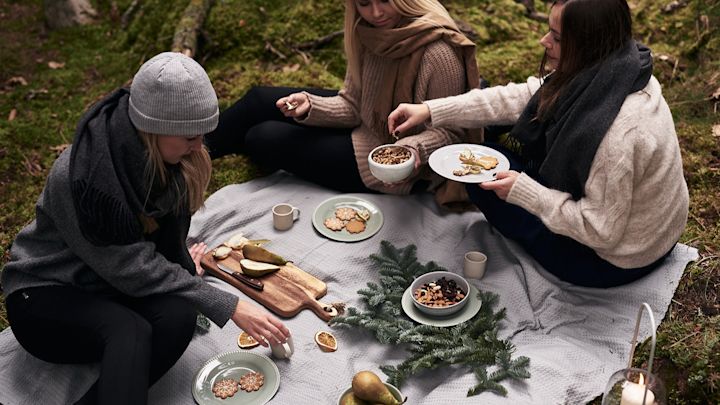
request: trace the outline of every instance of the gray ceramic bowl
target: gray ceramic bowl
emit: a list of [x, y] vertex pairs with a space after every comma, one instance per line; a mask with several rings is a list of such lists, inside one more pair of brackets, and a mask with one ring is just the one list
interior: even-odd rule
[[[378, 179], [385, 183], [395, 183], [403, 180], [410, 176], [414, 169], [415, 163], [415, 156], [410, 149], [402, 145], [386, 144], [374, 148], [368, 155], [368, 161], [370, 172]], [[410, 159], [398, 164], [382, 164], [377, 162], [372, 158], [375, 152], [381, 149], [389, 147], [392, 148], [402, 148], [408, 150], [411, 154]]]
[[[451, 272], [443, 271], [437, 271], [424, 274], [415, 279], [411, 286], [411, 295], [413, 299], [413, 304], [422, 312], [429, 315], [441, 317], [454, 314], [465, 306], [469, 300], [469, 284], [466, 279], [459, 275]], [[445, 307], [433, 307], [420, 303], [415, 299], [414, 292], [423, 285], [427, 283], [435, 282], [443, 277], [448, 280], [454, 280], [459, 288], [465, 292], [465, 297], [456, 304]]]
[[[403, 396], [400, 390], [391, 384], [385, 383], [384, 384], [390, 391], [395, 398], [399, 401], [403, 401]], [[341, 393], [337, 400], [337, 404], [340, 405], [340, 402], [343, 396], [348, 393], [352, 391], [352, 387], [350, 387]]]

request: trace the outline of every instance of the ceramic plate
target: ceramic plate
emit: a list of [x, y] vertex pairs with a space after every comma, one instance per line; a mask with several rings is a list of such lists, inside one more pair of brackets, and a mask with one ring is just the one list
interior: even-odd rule
[[[382, 213], [376, 205], [366, 200], [350, 195], [342, 195], [330, 198], [318, 205], [313, 214], [312, 222], [317, 231], [330, 239], [345, 242], [354, 242], [363, 240], [369, 238], [378, 232], [382, 226], [384, 221]], [[350, 233], [344, 228], [339, 231], [334, 231], [326, 227], [324, 224], [325, 219], [335, 217], [335, 210], [343, 207], [348, 207], [357, 210], [368, 210], [371, 215], [369, 219], [366, 223], [366, 229], [359, 233]]]
[[481, 307], [481, 300], [477, 297], [478, 291], [474, 286], [470, 285], [470, 300], [462, 309], [455, 313], [444, 317], [437, 317], [431, 316], [422, 312], [413, 304], [411, 288], [408, 288], [404, 293], [401, 301], [403, 310], [411, 319], [419, 323], [432, 326], [443, 327], [448, 327], [457, 325], [470, 319], [475, 316]]
[[[192, 389], [193, 396], [196, 402], [201, 405], [210, 404], [239, 405], [264, 405], [275, 395], [279, 387], [280, 377], [278, 368], [266, 355], [242, 351], [235, 351], [218, 355], [207, 361], [196, 374]], [[241, 389], [231, 397], [223, 400], [215, 396], [212, 391], [212, 387], [215, 382], [225, 378], [239, 380], [242, 375], [252, 371], [262, 373], [265, 377], [264, 384], [258, 391], [246, 392]]]
[[[438, 149], [431, 154], [429, 158], [429, 164], [432, 170], [438, 174], [448, 179], [464, 183], [480, 183], [494, 180], [494, 175], [500, 171], [505, 171], [510, 169], [510, 164], [507, 158], [500, 152], [496, 150], [485, 146], [473, 144], [453, 144]], [[471, 174], [463, 176], [455, 176], [452, 171], [462, 168], [459, 158], [460, 153], [467, 149], [470, 149], [475, 156], [492, 156], [498, 158], [498, 165], [494, 168], [490, 170], [483, 170], [478, 174]]]

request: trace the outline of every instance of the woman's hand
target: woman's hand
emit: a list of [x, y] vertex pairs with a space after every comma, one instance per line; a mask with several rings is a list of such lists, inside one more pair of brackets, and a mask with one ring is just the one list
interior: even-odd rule
[[207, 245], [202, 242], [198, 243], [194, 243], [188, 250], [191, 257], [195, 265], [197, 275], [201, 276], [205, 273], [200, 263], [203, 256], [207, 250]]
[[388, 119], [388, 129], [390, 134], [397, 135], [427, 121], [430, 117], [430, 111], [427, 105], [423, 104], [413, 104], [401, 103], [396, 109], [389, 114]]
[[494, 191], [499, 198], [506, 201], [508, 195], [520, 173], [511, 169], [510, 171], [502, 171], [497, 173], [495, 181], [484, 182], [478, 185], [485, 190], [490, 190]]
[[231, 318], [239, 328], [246, 332], [254, 338], [263, 346], [267, 347], [269, 342], [279, 343], [278, 344], [286, 342], [290, 334], [289, 330], [284, 326], [282, 322], [264, 310], [243, 300], [239, 300], [235, 312]]
[[308, 96], [303, 93], [294, 93], [290, 95], [276, 100], [276, 105], [286, 117], [295, 118], [303, 117], [308, 114], [310, 107], [310, 102]]

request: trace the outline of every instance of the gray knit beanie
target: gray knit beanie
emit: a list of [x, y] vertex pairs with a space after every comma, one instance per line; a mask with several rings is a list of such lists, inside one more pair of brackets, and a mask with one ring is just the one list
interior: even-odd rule
[[134, 77], [130, 88], [129, 115], [132, 122], [137, 129], [149, 133], [163, 135], [201, 135], [211, 132], [217, 127], [219, 114], [217, 98], [209, 78], [203, 68], [195, 60], [180, 53], [165, 52], [155, 56], [143, 64]]

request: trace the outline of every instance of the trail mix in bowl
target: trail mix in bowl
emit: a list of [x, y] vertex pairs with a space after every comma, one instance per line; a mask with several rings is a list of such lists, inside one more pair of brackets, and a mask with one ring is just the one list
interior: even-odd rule
[[394, 146], [390, 146], [378, 150], [373, 153], [372, 158], [376, 163], [382, 164], [393, 165], [403, 163], [411, 158], [411, 152], [407, 149], [402, 147]]
[[457, 304], [466, 296], [466, 292], [461, 289], [457, 284], [455, 280], [447, 280], [444, 276], [437, 281], [424, 284], [413, 292], [415, 299], [420, 303], [432, 307], [445, 307]]

